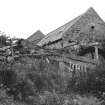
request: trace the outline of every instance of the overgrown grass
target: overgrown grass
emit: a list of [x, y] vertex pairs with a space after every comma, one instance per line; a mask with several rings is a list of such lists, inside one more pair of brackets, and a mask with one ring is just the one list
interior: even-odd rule
[[20, 105], [24, 104], [33, 105], [95, 105], [100, 102], [100, 100], [104, 100], [104, 96], [105, 88], [104, 90], [105, 84], [105, 74], [104, 68], [98, 67], [94, 70], [88, 70], [87, 74], [86, 75], [87, 77], [85, 78], [81, 76], [77, 78], [78, 77], [73, 78], [75, 77], [70, 78], [69, 76], [62, 76], [62, 72], [60, 72], [59, 66], [58, 62], [54, 61], [48, 62], [44, 59], [36, 59], [24, 58], [21, 63], [14, 63], [10, 68], [9, 65], [0, 65], [2, 66], [0, 70], [0, 80], [1, 92], [4, 92], [0, 97], [1, 102], [6, 102], [6, 100], [12, 100], [11, 103], [13, 102], [14, 105]]

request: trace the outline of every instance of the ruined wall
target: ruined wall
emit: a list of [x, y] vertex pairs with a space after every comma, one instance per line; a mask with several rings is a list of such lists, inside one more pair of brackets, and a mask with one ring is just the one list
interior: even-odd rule
[[77, 40], [79, 42], [83, 41], [87, 42], [95, 40], [95, 41], [99, 41], [103, 39], [104, 38], [105, 40], [105, 24], [104, 22], [93, 9], [89, 9], [91, 10], [88, 10], [85, 14], [81, 16], [79, 20], [71, 27], [65, 32], [64, 38], [65, 40], [69, 40], [70, 39], [74, 41]]

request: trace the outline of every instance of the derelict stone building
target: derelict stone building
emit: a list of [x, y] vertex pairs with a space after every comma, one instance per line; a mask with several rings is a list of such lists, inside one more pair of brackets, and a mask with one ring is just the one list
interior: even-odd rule
[[99, 16], [93, 8], [89, 8], [85, 13], [77, 17], [71, 21], [62, 26], [55, 30], [47, 34], [46, 37], [45, 37], [37, 44], [40, 46], [44, 46], [52, 48], [63, 48], [69, 45], [71, 44], [69, 43], [75, 42], [82, 43], [80, 42], [85, 42], [100, 41], [100, 40], [102, 41], [103, 37], [105, 40], [105, 23]]
[[[91, 6], [86, 12], [79, 16], [67, 23], [53, 31], [47, 34], [37, 45], [51, 49], [66, 49], [70, 54], [74, 48], [75, 51], [75, 49], [80, 50], [80, 48], [83, 44], [83, 50], [80, 51], [76, 54], [82, 56], [86, 56], [86, 60], [87, 58], [88, 57], [94, 59], [98, 61], [101, 56], [101, 61], [105, 61], [104, 59], [105, 57], [105, 51], [103, 47], [103, 45], [105, 42], [105, 23]], [[88, 52], [88, 55], [87, 54]]]

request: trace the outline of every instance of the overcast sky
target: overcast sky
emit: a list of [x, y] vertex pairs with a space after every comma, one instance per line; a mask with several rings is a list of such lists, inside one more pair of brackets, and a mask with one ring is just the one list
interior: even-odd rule
[[104, 0], [0, 0], [0, 30], [4, 32], [8, 35], [15, 36], [21, 38], [26, 38], [32, 34], [36, 31], [40, 29], [44, 34], [46, 34], [64, 24], [68, 22], [77, 16], [85, 12], [88, 8], [92, 6], [102, 18], [104, 21], [105, 19], [105, 5]]

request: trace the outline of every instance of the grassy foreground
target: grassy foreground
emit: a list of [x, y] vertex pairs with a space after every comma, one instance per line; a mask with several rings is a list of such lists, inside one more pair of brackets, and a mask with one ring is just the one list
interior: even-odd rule
[[48, 62], [44, 59], [31, 59], [27, 57], [27, 58], [22, 59], [21, 62], [15, 63], [11, 66], [8, 64], [1, 64], [0, 69], [0, 105], [105, 105], [104, 100], [105, 88], [104, 90], [105, 84], [105, 74], [104, 67], [97, 67], [97, 69], [93, 70], [87, 70], [89, 71], [85, 75], [71, 77], [68, 71], [66, 69], [64, 74], [59, 68], [58, 62], [52, 61], [50, 63]]

